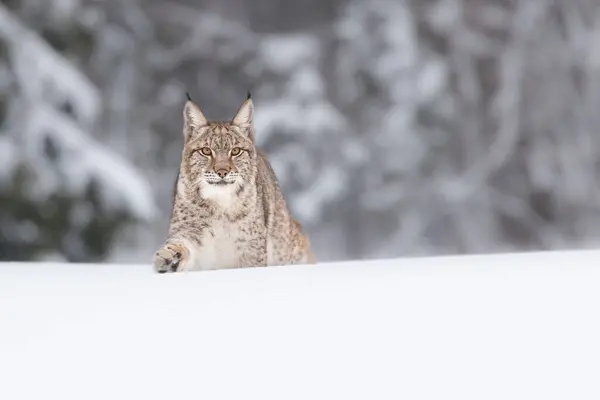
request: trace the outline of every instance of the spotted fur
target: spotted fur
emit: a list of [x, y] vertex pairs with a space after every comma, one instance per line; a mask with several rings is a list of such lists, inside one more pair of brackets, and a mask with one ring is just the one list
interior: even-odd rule
[[266, 156], [256, 148], [254, 138], [253, 115], [253, 103], [250, 95], [231, 122], [208, 121], [197, 106], [189, 97], [184, 107], [184, 145], [181, 163], [174, 192], [174, 200], [168, 235], [164, 245], [155, 253], [154, 268], [158, 273], [170, 272], [316, 263], [309, 241], [299, 222], [292, 217], [279, 186], [275, 173]]

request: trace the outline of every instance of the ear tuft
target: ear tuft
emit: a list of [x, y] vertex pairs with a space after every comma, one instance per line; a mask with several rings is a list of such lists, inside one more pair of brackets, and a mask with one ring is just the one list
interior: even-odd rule
[[249, 97], [245, 101], [241, 107], [232, 121], [232, 123], [241, 127], [246, 128], [250, 127], [253, 123], [253, 113], [254, 109], [252, 100], [248, 92]]
[[189, 93], [190, 92], [185, 91], [187, 92], [185, 93], [188, 101], [192, 101], [191, 97]]
[[189, 135], [191, 130], [199, 128], [207, 124], [207, 120], [196, 104], [189, 99], [185, 104], [183, 112], [184, 120], [184, 135], [186, 139]]
[[251, 94], [249, 90], [247, 93], [247, 100], [250, 99], [251, 99]]

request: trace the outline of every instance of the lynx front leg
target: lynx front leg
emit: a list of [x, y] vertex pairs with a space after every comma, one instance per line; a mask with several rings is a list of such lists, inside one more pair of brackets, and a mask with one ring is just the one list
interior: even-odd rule
[[243, 268], [254, 267], [267, 267], [267, 257], [266, 240], [262, 239], [252, 239], [247, 242], [240, 248], [240, 253], [239, 266]]
[[183, 244], [169, 243], [156, 252], [154, 258], [154, 268], [156, 272], [161, 273], [182, 271], [185, 268], [186, 264], [189, 260], [189, 251]]

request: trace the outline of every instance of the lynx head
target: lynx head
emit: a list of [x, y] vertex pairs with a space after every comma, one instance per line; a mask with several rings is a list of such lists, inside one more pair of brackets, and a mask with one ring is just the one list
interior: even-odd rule
[[256, 150], [254, 144], [253, 121], [253, 103], [249, 93], [247, 98], [231, 122], [208, 121], [199, 108], [189, 97], [183, 109], [184, 125], [183, 129], [184, 137], [184, 146], [180, 178], [187, 189], [199, 194], [202, 198], [211, 200], [223, 204], [228, 203], [241, 195], [253, 182], [257, 172], [256, 163]]

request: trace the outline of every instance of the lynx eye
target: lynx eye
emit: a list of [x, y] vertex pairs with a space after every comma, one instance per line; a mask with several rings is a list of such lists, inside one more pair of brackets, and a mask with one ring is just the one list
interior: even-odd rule
[[236, 156], [240, 155], [241, 151], [242, 150], [238, 147], [235, 147], [231, 149], [231, 154], [232, 156]]
[[212, 153], [211, 149], [208, 147], [204, 147], [200, 150], [201, 152], [204, 156], [210, 156]]

